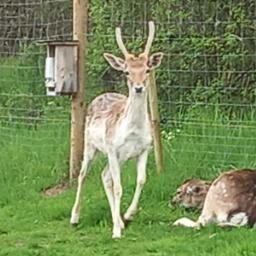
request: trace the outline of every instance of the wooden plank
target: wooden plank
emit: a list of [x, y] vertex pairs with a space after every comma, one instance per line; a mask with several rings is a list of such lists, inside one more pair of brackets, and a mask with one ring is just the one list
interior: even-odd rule
[[84, 108], [85, 104], [84, 94], [85, 72], [84, 68], [85, 66], [85, 52], [86, 42], [85, 37], [87, 30], [87, 7], [88, 5], [87, 0], [73, 0], [73, 40], [77, 40], [79, 45], [78, 64], [78, 90], [76, 94], [72, 96], [72, 101], [71, 106], [72, 110], [71, 125], [71, 137], [70, 160], [70, 169], [69, 174], [71, 180], [77, 177], [79, 173], [80, 168], [83, 155], [84, 134], [85, 114]]
[[154, 71], [151, 71], [149, 81], [149, 99], [150, 111], [151, 119], [153, 130], [153, 138], [154, 148], [155, 160], [157, 171], [158, 174], [163, 171], [163, 158], [161, 141], [160, 126], [160, 120], [158, 108], [158, 101], [156, 84]]
[[45, 40], [39, 40], [35, 43], [38, 45], [42, 45], [57, 46], [75, 46], [79, 45], [79, 42], [76, 40], [65, 41], [61, 41]]
[[68, 95], [73, 94], [77, 92], [77, 67], [78, 59], [77, 52], [78, 54], [77, 47], [78, 46], [58, 46], [56, 47], [55, 66], [55, 71], [56, 91], [57, 95]]

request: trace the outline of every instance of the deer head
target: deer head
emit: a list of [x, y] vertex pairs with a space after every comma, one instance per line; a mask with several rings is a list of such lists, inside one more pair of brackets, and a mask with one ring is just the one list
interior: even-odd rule
[[130, 93], [140, 94], [146, 91], [147, 81], [150, 71], [157, 67], [161, 64], [161, 60], [163, 56], [162, 52], [155, 53], [150, 56], [149, 55], [150, 50], [154, 36], [155, 30], [154, 22], [150, 21], [149, 24], [149, 33], [147, 41], [144, 52], [136, 56], [133, 54], [129, 54], [122, 40], [121, 32], [121, 28], [116, 28], [116, 37], [117, 43], [122, 52], [124, 56], [124, 59], [120, 58], [108, 53], [104, 53], [104, 57], [113, 68], [120, 71], [123, 71], [127, 78], [127, 82], [129, 89]]
[[201, 209], [202, 208], [204, 204], [205, 198], [211, 185], [211, 182], [203, 180], [197, 179], [188, 179], [183, 182], [183, 183], [177, 190], [174, 197], [171, 200], [170, 204], [177, 204], [182, 205], [186, 208], [197, 208]]

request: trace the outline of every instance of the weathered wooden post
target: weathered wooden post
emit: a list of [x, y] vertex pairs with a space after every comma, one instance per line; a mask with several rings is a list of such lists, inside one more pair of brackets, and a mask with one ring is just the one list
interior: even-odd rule
[[150, 75], [149, 84], [149, 98], [150, 112], [153, 129], [153, 137], [154, 149], [155, 159], [158, 175], [163, 169], [163, 162], [162, 147], [161, 143], [160, 124], [160, 120], [158, 108], [158, 101], [156, 84], [155, 79], [155, 72], [151, 71]]
[[88, 3], [87, 0], [73, 0], [73, 40], [78, 41], [78, 45], [79, 49], [78, 54], [78, 90], [76, 94], [72, 96], [72, 101], [71, 106], [72, 110], [71, 125], [71, 136], [70, 159], [70, 169], [69, 173], [70, 179], [76, 178], [78, 175], [83, 155], [83, 144], [85, 117], [85, 110], [84, 108], [85, 104], [85, 100], [84, 96], [85, 92], [85, 61], [86, 36], [87, 28], [87, 7]]

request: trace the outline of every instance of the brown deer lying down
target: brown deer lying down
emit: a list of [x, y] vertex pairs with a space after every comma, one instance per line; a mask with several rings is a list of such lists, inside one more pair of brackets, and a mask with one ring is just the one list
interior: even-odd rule
[[[174, 225], [179, 225], [189, 227], [196, 227], [204, 226], [211, 223], [215, 223], [221, 226], [235, 226], [237, 227], [246, 225], [253, 227], [256, 222], [256, 171], [248, 169], [244, 169], [240, 170], [226, 172], [222, 174], [212, 183], [210, 188], [208, 183], [201, 182], [193, 180], [188, 181], [179, 188], [173, 200], [173, 201], [181, 204], [187, 207], [193, 206], [199, 208], [204, 200], [202, 212], [197, 221], [193, 221], [184, 217], [174, 222]], [[189, 183], [195, 183], [195, 186], [188, 186]], [[205, 191], [209, 188], [208, 193]], [[201, 186], [197, 186], [199, 182]]]

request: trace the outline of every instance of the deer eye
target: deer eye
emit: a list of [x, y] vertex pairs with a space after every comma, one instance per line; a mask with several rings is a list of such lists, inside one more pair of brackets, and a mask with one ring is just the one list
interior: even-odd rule
[[146, 74], [149, 74], [150, 73], [150, 69], [147, 69], [146, 72]]
[[128, 73], [130, 72], [126, 71], [123, 73], [127, 76], [130, 74]]
[[193, 189], [193, 192], [198, 193], [200, 192], [201, 188], [197, 186], [196, 185]]

